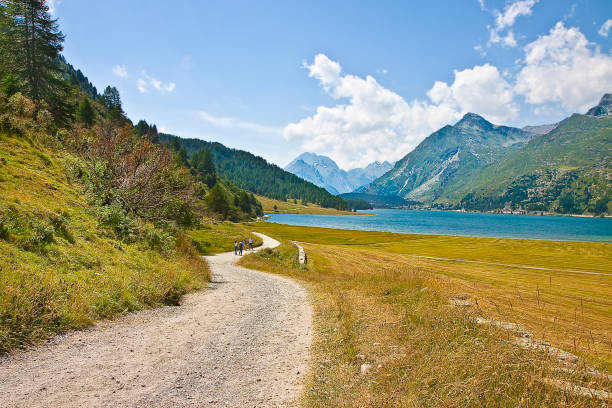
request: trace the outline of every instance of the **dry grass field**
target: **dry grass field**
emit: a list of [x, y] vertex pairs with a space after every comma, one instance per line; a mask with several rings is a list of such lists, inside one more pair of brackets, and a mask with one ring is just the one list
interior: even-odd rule
[[323, 214], [334, 215], [338, 214], [353, 215], [362, 215], [365, 213], [355, 213], [347, 211], [342, 211], [332, 208], [325, 208], [313, 203], [308, 203], [307, 205], [303, 205], [300, 200], [296, 200], [296, 202], [290, 199], [285, 201], [276, 200], [261, 196], [256, 195], [257, 200], [262, 204], [265, 213], [271, 213], [275, 212], [274, 206], [276, 205], [277, 209], [276, 212], [282, 213], [301, 214]]
[[[612, 353], [609, 336], [612, 331], [612, 277], [606, 274], [611, 263], [612, 245], [579, 243], [409, 235], [323, 229], [259, 223], [251, 227], [285, 242], [279, 250], [267, 251], [244, 258], [242, 265], [291, 276], [300, 280], [309, 288], [314, 302], [316, 338], [313, 348], [313, 369], [304, 396], [304, 406], [600, 406], [610, 403], [586, 397], [546, 384], [550, 379], [611, 392], [611, 380], [589, 375], [582, 369], [568, 371], [551, 355], [512, 345], [512, 333], [475, 323], [474, 316], [485, 316], [520, 324], [539, 338], [584, 357], [584, 362], [602, 371], [611, 372]], [[288, 240], [300, 241], [308, 253], [309, 263], [306, 267], [297, 264], [297, 251]], [[475, 305], [469, 308], [451, 308], [448, 299], [465, 294]], [[599, 274], [568, 272], [563, 270], [594, 272]], [[430, 259], [424, 256], [456, 260]]]

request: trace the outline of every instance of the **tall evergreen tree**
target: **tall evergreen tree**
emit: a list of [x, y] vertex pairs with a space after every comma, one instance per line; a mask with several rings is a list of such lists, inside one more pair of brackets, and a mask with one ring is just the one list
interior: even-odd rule
[[69, 94], [69, 86], [62, 80], [59, 62], [59, 57], [63, 47], [64, 35], [59, 31], [57, 20], [51, 17], [45, 0], [0, 0], [1, 11], [0, 16], [0, 22], [2, 26], [0, 32], [0, 72], [3, 77], [9, 74], [15, 75], [22, 84], [21, 91], [37, 102], [45, 100], [58, 122], [65, 122], [70, 115], [70, 106], [67, 101]]

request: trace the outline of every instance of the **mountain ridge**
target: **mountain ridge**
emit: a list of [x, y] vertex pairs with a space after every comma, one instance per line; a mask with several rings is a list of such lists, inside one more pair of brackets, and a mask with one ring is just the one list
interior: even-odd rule
[[406, 199], [430, 203], [446, 196], [450, 179], [459, 176], [468, 184], [472, 171], [488, 165], [495, 161], [509, 150], [513, 150], [527, 142], [534, 134], [519, 129], [493, 124], [481, 116], [474, 113], [468, 113], [454, 125], [447, 125], [427, 137], [412, 151], [397, 162], [394, 168], [368, 185], [358, 189], [354, 192], [381, 195], [396, 195]]
[[574, 114], [556, 124], [518, 128], [494, 125], [477, 114], [469, 113], [454, 125], [447, 125], [427, 137], [411, 152], [398, 161], [393, 169], [368, 185], [357, 189], [356, 193], [393, 196], [420, 201], [426, 206], [484, 211], [500, 210], [508, 207], [521, 210], [546, 212], [603, 214], [612, 212], [612, 94], [604, 94], [599, 103], [584, 114]]
[[338, 165], [330, 158], [326, 156], [308, 152], [300, 154], [283, 169], [294, 174], [299, 177], [325, 189], [335, 195], [351, 192], [359, 187], [369, 183], [379, 177], [392, 168], [392, 164], [387, 161], [382, 162], [376, 161], [369, 164], [363, 168], [358, 168], [347, 170], [340, 169]]

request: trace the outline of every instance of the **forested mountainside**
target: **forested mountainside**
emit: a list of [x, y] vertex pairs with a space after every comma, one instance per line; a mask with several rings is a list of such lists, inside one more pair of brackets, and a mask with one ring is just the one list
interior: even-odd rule
[[320, 187], [324, 188], [334, 195], [351, 192], [359, 187], [367, 184], [381, 176], [392, 168], [392, 164], [387, 161], [382, 162], [374, 162], [363, 168], [355, 168], [347, 171], [339, 168], [337, 164], [329, 157], [312, 153], [306, 152], [301, 154], [297, 157], [284, 168], [286, 170]]
[[220, 143], [204, 141], [199, 139], [184, 139], [174, 135], [159, 133], [159, 142], [170, 146], [174, 145], [182, 147], [186, 157], [192, 157], [197, 151], [208, 150], [212, 157], [217, 172], [220, 176], [229, 180], [236, 185], [256, 194], [279, 200], [298, 199], [304, 202], [315, 203], [327, 208], [335, 208], [341, 210], [349, 210], [348, 204], [341, 198], [334, 196], [323, 188], [317, 186], [273, 164], [269, 163], [264, 159], [242, 150], [228, 148]]

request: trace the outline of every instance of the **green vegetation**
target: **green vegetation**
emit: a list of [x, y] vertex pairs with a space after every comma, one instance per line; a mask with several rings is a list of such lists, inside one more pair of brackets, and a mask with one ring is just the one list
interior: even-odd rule
[[88, 326], [95, 320], [160, 304], [176, 304], [184, 293], [204, 286], [209, 278], [208, 268], [186, 235], [168, 225], [152, 223], [130, 215], [119, 205], [99, 206], [91, 203], [83, 191], [83, 185], [66, 171], [77, 160], [73, 155], [50, 148], [26, 136], [11, 136], [0, 132], [0, 352], [44, 338], [51, 333]]
[[234, 241], [244, 240], [248, 242], [249, 237], [253, 238], [254, 246], [260, 246], [263, 242], [261, 238], [254, 234], [242, 224], [225, 222], [221, 223], [203, 223], [198, 227], [188, 231], [188, 234], [201, 254], [206, 255], [210, 255], [218, 253], [233, 251], [233, 245]]
[[[59, 54], [63, 37], [43, 0], [6, 0], [1, 2], [0, 63], [0, 352], [23, 346], [57, 332], [84, 327], [96, 320], [156, 305], [177, 304], [184, 293], [203, 287], [210, 278], [208, 267], [200, 253], [224, 248], [220, 241], [231, 242], [236, 233], [223, 227], [200, 226], [202, 218], [243, 220], [264, 214], [253, 195], [214, 175], [214, 164], [209, 160], [190, 161], [181, 149], [170, 149], [157, 143], [157, 127], [141, 120], [135, 127], [123, 111], [118, 89], [109, 86], [100, 94], [80, 71], [76, 70]], [[206, 204], [220, 201], [228, 204], [218, 211]], [[195, 242], [188, 235], [202, 230]]]
[[[612, 384], [607, 379], [590, 375], [581, 368], [568, 372], [553, 356], [514, 346], [509, 340], [509, 333], [475, 323], [475, 315], [486, 314], [524, 325], [533, 314], [550, 335], [558, 332], [564, 343], [579, 334], [578, 353], [585, 355], [601, 369], [609, 359], [610, 307], [604, 303], [610, 298], [610, 289], [601, 276], [595, 280], [577, 275], [553, 274], [552, 292], [540, 282], [538, 302], [535, 287], [539, 280], [548, 280], [550, 275], [524, 274], [520, 269], [502, 268], [482, 268], [478, 265], [428, 260], [401, 255], [401, 251], [423, 254], [450, 255], [480, 259], [494, 247], [499, 254], [507, 254], [503, 261], [538, 261], [543, 264], [555, 256], [540, 260], [536, 257], [553, 249], [571, 263], [578, 252], [601, 270], [609, 264], [612, 248], [608, 245], [543, 242], [516, 242], [512, 240], [477, 239], [453, 237], [417, 236], [372, 232], [346, 231], [257, 223], [254, 228], [283, 241], [281, 247], [247, 256], [240, 261], [240, 265], [289, 276], [302, 282], [309, 290], [313, 301], [315, 332], [310, 373], [303, 394], [303, 407], [345, 406], [570, 406], [577, 407], [600, 406], [602, 402], [545, 384], [548, 378], [608, 391]], [[478, 304], [472, 308], [450, 308], [448, 300], [457, 295], [466, 295]], [[574, 296], [580, 291], [590, 291], [596, 303], [584, 303], [584, 311], [579, 310], [574, 321], [574, 306], [580, 302]], [[308, 266], [298, 265], [297, 250], [288, 240], [299, 240], [308, 254]], [[552, 315], [569, 320], [569, 324], [558, 327], [548, 318]], [[587, 344], [588, 331], [601, 325], [600, 329]], [[515, 255], [508, 249], [524, 248]], [[515, 278], [523, 300], [518, 299]], [[479, 282], [485, 271], [488, 279]], [[528, 317], [522, 315], [531, 309]]]
[[334, 196], [325, 190], [290, 173], [275, 165], [269, 163], [264, 159], [242, 150], [230, 149], [217, 142], [208, 142], [197, 139], [183, 139], [176, 136], [162, 133], [159, 137], [160, 142], [171, 146], [176, 143], [184, 148], [187, 156], [192, 157], [200, 150], [208, 150], [212, 157], [218, 175], [230, 181], [237, 186], [253, 193], [277, 200], [284, 201], [290, 198], [296, 198], [311, 203], [315, 203], [324, 208], [333, 208], [346, 211], [350, 208], [342, 198]]
[[[612, 208], [608, 204], [612, 199], [612, 183], [609, 176], [612, 172], [612, 164], [610, 160], [612, 149], [612, 116], [595, 117], [575, 114], [564, 121], [550, 133], [535, 138], [523, 148], [482, 172], [469, 188], [472, 192], [462, 198], [461, 203], [466, 209], [485, 210], [507, 206], [535, 211], [546, 211], [571, 214], [612, 214]], [[456, 191], [457, 196], [466, 193], [467, 187]]]

